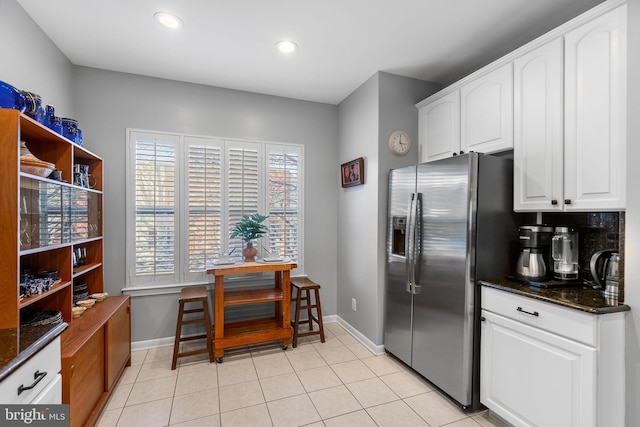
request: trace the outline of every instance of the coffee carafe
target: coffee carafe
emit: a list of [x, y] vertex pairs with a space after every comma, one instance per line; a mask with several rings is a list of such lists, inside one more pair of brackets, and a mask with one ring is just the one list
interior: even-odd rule
[[516, 270], [516, 276], [521, 279], [536, 281], [545, 280], [549, 278], [547, 265], [547, 261], [553, 228], [548, 226], [540, 225], [526, 225], [519, 227], [519, 240], [521, 249], [517, 263]]
[[553, 272], [554, 270], [554, 278], [562, 280], [574, 280], [578, 279], [578, 232], [570, 227], [555, 227], [555, 234], [552, 240], [552, 256], [554, 263]]

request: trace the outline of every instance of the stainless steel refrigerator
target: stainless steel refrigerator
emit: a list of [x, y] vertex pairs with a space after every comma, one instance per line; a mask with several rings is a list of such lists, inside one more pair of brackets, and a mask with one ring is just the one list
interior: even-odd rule
[[517, 240], [517, 227], [512, 210], [512, 159], [470, 153], [450, 158], [390, 171], [389, 188], [384, 344], [386, 350], [414, 369], [465, 409], [475, 410], [481, 408], [479, 400], [479, 316], [480, 310], [478, 280], [504, 279], [511, 270], [509, 250]]

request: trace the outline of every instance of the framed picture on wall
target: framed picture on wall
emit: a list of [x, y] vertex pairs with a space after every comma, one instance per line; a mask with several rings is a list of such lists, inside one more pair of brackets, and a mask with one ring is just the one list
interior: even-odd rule
[[341, 165], [341, 172], [342, 188], [350, 187], [364, 184], [364, 160], [361, 156], [360, 158], [350, 161]]

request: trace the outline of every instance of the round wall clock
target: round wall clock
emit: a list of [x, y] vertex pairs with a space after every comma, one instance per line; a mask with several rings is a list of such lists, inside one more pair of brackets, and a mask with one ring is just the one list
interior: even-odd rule
[[402, 156], [406, 155], [409, 151], [410, 147], [410, 139], [407, 133], [403, 131], [396, 131], [391, 134], [389, 141], [389, 148], [393, 154], [398, 156]]

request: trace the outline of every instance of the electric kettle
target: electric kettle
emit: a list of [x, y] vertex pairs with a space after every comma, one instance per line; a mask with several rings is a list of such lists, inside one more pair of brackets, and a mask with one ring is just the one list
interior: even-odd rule
[[617, 297], [619, 292], [620, 268], [621, 258], [617, 252], [610, 250], [603, 250], [595, 253], [592, 257], [590, 263], [590, 270], [595, 282], [604, 290], [604, 295], [608, 297]]

